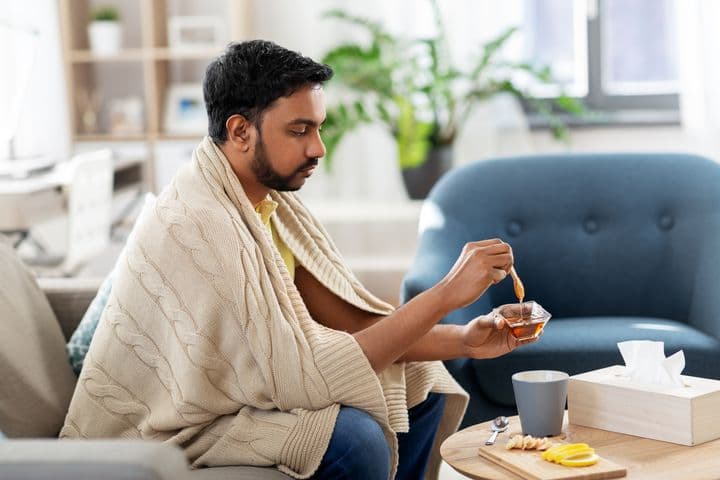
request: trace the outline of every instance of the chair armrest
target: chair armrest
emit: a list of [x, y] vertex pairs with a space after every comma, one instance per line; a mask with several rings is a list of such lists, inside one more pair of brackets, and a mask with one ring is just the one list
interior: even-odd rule
[[165, 443], [149, 441], [114, 440], [9, 440], [0, 442], [0, 478], [10, 478], [19, 480], [32, 479], [74, 480], [80, 478], [95, 478], [107, 480], [133, 479], [144, 480], [181, 480], [190, 478], [190, 471], [186, 458], [178, 447]]
[[39, 278], [38, 283], [41, 289], [45, 294], [56, 316], [66, 340], [71, 336], [95, 295], [103, 281], [103, 278]]

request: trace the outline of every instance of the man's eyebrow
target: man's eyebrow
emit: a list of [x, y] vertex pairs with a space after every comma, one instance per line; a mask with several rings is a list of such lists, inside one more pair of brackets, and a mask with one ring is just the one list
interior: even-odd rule
[[325, 119], [319, 124], [315, 121], [311, 119], [305, 118], [298, 118], [289, 122], [288, 125], [306, 125], [312, 127], [316, 127], [324, 124], [326, 119]]

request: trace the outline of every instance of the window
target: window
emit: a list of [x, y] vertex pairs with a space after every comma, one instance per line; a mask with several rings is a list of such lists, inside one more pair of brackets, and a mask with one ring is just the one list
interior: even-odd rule
[[14, 140], [16, 136], [24, 101], [27, 97], [37, 46], [37, 33], [32, 27], [20, 25], [0, 16], [0, 57], [4, 66], [7, 66], [7, 73], [0, 74], [0, 111], [4, 113], [0, 119], [0, 161], [14, 157]]
[[[549, 65], [558, 83], [554, 85], [532, 85], [529, 90], [537, 96], [546, 97], [557, 95], [561, 91], [583, 100], [586, 106], [595, 114], [579, 123], [679, 123], [676, 55], [676, 35], [674, 23], [673, 0], [524, 0], [523, 32], [524, 56], [539, 65]], [[541, 124], [542, 120], [532, 118], [530, 124]]]

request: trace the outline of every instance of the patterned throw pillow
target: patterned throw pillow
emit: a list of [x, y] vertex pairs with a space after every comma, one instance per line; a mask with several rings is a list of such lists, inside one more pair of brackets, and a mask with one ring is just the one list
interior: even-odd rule
[[[70, 362], [76, 375], [79, 375], [93, 336], [109, 298], [111, 292], [114, 273], [114, 267], [112, 272], [106, 277], [83, 317], [71, 337], [66, 346]], [[134, 229], [154, 207], [156, 202], [156, 196], [151, 193], [146, 193], [144, 199], [143, 206], [127, 239], [128, 243], [132, 238]], [[124, 255], [124, 249], [119, 253], [119, 259]]]
[[112, 285], [113, 271], [106, 277], [73, 334], [67, 344], [68, 356], [75, 375], [79, 375], [91, 341], [100, 319], [108, 301]]

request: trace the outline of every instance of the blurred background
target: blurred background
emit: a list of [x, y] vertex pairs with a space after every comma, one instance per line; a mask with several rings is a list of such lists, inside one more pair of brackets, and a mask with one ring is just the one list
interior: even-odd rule
[[[285, 0], [29, 0], [0, 2], [0, 229], [41, 276], [104, 276], [109, 272], [147, 192], [159, 193], [190, 155], [207, 129], [200, 85], [206, 65], [228, 42], [261, 37], [333, 65], [337, 77], [326, 86], [332, 123], [326, 132], [333, 151], [328, 168], [318, 169], [300, 194], [327, 227], [359, 277], [380, 296], [396, 304], [401, 279], [412, 259], [424, 188], [413, 191], [412, 181], [431, 185], [442, 172], [457, 165], [497, 157], [553, 152], [682, 151], [718, 158], [720, 114], [720, 67], [714, 59], [720, 45], [720, 3], [710, 0], [495, 0], [412, 0], [384, 1], [316, 0], [308, 3]], [[440, 158], [440, 167], [430, 167], [433, 154]], [[78, 158], [85, 159], [91, 167], [78, 167]]]

